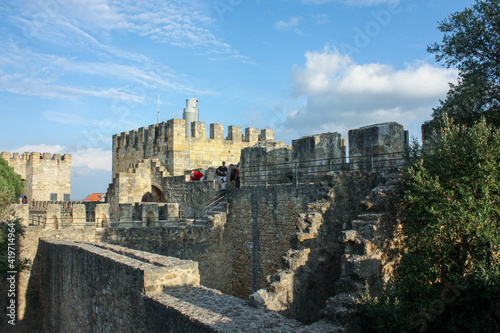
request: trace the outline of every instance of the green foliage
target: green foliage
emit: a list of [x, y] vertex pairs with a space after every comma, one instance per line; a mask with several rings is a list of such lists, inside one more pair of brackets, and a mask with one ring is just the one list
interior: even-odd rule
[[17, 174], [12, 167], [9, 167], [7, 161], [0, 156], [0, 215], [5, 209], [9, 204], [18, 202], [19, 196], [23, 193], [24, 185], [20, 175]]
[[19, 257], [19, 243], [25, 232], [24, 228], [20, 223], [19, 219], [13, 219], [9, 221], [0, 222], [0, 275], [9, 271], [13, 271], [20, 272], [29, 268], [30, 262], [28, 259]]
[[439, 29], [444, 35], [441, 45], [436, 43], [427, 48], [429, 52], [436, 54], [437, 61], [444, 61], [447, 66], [456, 66], [459, 71], [459, 81], [457, 85], [450, 85], [450, 90], [445, 101], [441, 101], [441, 105], [434, 110], [433, 117], [439, 119], [446, 115], [452, 118], [458, 123], [471, 125], [483, 116], [491, 123], [500, 126], [500, 10], [499, 0], [476, 0], [475, 4], [461, 12], [454, 13], [444, 20], [440, 22]]
[[403, 199], [404, 215], [402, 226], [404, 241], [402, 257], [395, 270], [393, 278], [387, 286], [382, 296], [377, 299], [366, 299], [362, 302], [365, 310], [364, 320], [372, 325], [373, 331], [382, 332], [414, 331], [443, 332], [494, 332], [500, 329], [500, 129], [488, 125], [484, 119], [471, 127], [453, 124], [445, 118], [440, 140], [433, 143], [424, 150], [414, 144], [408, 156], [411, 166], [404, 171]]

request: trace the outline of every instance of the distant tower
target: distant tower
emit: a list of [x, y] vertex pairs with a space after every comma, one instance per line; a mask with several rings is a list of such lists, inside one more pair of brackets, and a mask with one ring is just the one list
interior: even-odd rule
[[186, 108], [184, 108], [183, 117], [183, 118], [186, 122], [186, 137], [190, 137], [192, 136], [191, 127], [191, 123], [194, 121], [199, 121], [199, 110], [197, 106], [198, 102], [198, 99], [194, 98], [190, 98], [186, 100]]

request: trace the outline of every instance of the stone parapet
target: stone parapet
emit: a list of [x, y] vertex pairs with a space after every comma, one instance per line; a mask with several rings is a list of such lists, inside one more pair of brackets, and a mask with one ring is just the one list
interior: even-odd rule
[[[165, 288], [199, 284], [199, 274], [196, 262], [157, 255], [110, 245], [101, 246], [64, 240], [41, 239], [38, 252], [39, 272], [41, 278], [40, 299], [40, 308], [43, 332], [75, 332], [83, 330], [102, 331], [128, 331], [131, 326], [138, 331], [159, 331], [150, 325], [160, 325], [164, 320], [157, 318], [157, 312], [148, 311], [148, 295], [160, 292]], [[168, 309], [164, 308], [161, 315], [167, 315]], [[76, 269], [67, 270], [68, 266]]]
[[246, 301], [199, 285], [200, 279], [197, 262], [158, 255], [111, 245], [76, 242], [67, 240], [40, 239], [37, 258], [41, 289], [39, 289], [41, 330], [49, 332], [75, 332], [86, 330], [99, 332], [114, 331], [129, 331], [131, 327], [139, 332], [237, 332], [243, 328], [245, 332], [340, 332], [340, 327], [327, 322], [320, 322], [307, 326], [295, 320], [286, 318], [275, 312], [249, 307]]

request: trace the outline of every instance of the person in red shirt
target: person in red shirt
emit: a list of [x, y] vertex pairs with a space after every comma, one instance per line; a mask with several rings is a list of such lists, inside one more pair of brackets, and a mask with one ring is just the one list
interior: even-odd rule
[[191, 171], [190, 181], [199, 181], [203, 180], [204, 175], [201, 172], [197, 171]]

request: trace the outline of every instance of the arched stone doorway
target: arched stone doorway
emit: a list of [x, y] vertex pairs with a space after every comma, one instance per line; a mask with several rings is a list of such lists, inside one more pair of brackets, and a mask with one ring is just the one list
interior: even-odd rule
[[151, 187], [151, 191], [150, 192], [146, 192], [142, 197], [141, 202], [166, 202], [166, 198], [164, 193], [156, 186], [152, 185]]
[[156, 220], [158, 220], [154, 213], [150, 211], [146, 216], [146, 225], [149, 226], [155, 226], [158, 221]]
[[164, 193], [156, 186], [152, 185], [151, 188], [151, 193], [153, 197], [154, 202], [166, 202], [166, 198]]
[[46, 228], [52, 229], [59, 229], [59, 220], [56, 215], [53, 215], [52, 217], [47, 220], [48, 227], [47, 225]]
[[100, 217], [100, 221], [99, 221], [102, 227], [105, 228], [109, 227], [109, 223], [108, 218], [103, 212]]
[[154, 202], [154, 200], [153, 195], [149, 192], [148, 192], [144, 194], [141, 200], [141, 202]]

